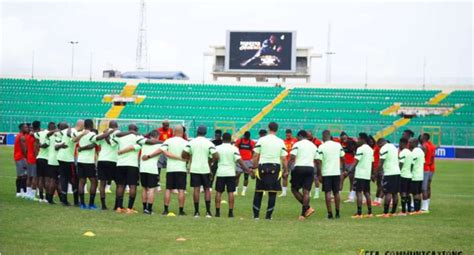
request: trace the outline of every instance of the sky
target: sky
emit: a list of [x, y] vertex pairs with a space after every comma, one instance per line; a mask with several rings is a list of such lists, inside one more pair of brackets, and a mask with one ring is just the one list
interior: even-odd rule
[[[226, 30], [297, 30], [296, 45], [300, 47], [312, 46], [315, 54], [327, 52], [328, 24], [331, 24], [331, 51], [335, 52], [331, 61], [332, 84], [364, 84], [367, 75], [367, 83], [402, 84], [423, 84], [423, 72], [426, 84], [447, 85], [473, 85], [473, 3], [469, 1], [393, 1], [358, 1], [248, 0], [230, 1], [192, 0], [156, 1], [147, 0], [147, 15], [148, 51], [150, 70], [161, 71], [182, 71], [194, 80], [211, 79], [212, 59], [208, 57], [203, 59], [203, 53], [209, 51], [209, 45], [225, 45]], [[112, 68], [122, 71], [134, 71], [138, 28], [139, 0], [31, 1], [1, 0], [1, 62], [0, 67], [2, 75], [31, 75], [34, 54], [34, 76], [70, 77], [72, 52], [69, 41], [79, 41], [75, 48], [74, 77], [89, 77], [91, 69], [93, 77], [101, 77], [103, 70]], [[323, 58], [313, 59], [311, 71], [312, 82], [322, 84], [326, 82], [326, 57], [323, 53]]]

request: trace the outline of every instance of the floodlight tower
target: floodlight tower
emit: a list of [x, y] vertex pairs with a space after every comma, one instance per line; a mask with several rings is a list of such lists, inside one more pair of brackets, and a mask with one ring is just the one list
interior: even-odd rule
[[137, 41], [136, 58], [136, 69], [138, 70], [142, 70], [147, 68], [148, 64], [147, 40], [147, 30], [146, 13], [146, 9], [145, 0], [140, 0], [139, 15], [139, 21]]
[[333, 55], [336, 53], [332, 51], [331, 50], [331, 23], [329, 23], [328, 26], [328, 31], [327, 46], [326, 57], [326, 84], [331, 84], [331, 55]]

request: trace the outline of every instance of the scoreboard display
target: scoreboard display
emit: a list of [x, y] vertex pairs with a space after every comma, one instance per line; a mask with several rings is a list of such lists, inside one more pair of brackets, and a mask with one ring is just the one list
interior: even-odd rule
[[226, 71], [253, 72], [294, 72], [296, 64], [296, 54], [295, 41], [296, 33], [291, 31], [287, 32], [263, 32], [227, 31], [227, 51], [225, 67]]

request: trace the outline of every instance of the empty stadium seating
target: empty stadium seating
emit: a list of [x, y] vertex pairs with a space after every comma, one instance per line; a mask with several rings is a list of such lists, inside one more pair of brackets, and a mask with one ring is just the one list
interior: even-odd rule
[[[398, 90], [378, 89], [294, 88], [284, 100], [279, 103], [258, 123], [251, 130], [255, 139], [259, 128], [265, 128], [269, 121], [277, 121], [280, 125], [280, 136], [284, 136], [284, 129], [289, 128], [296, 130], [301, 128], [313, 130], [318, 136], [322, 130], [328, 128], [337, 132], [343, 130], [354, 136], [363, 131], [373, 134], [392, 124], [399, 116], [384, 116], [379, 113], [396, 102], [406, 106], [430, 106], [426, 103], [440, 91], [435, 90]], [[145, 100], [139, 104], [128, 103], [121, 113], [120, 118], [157, 120], [161, 119], [184, 120], [189, 126], [189, 131], [192, 135], [199, 124], [206, 124], [209, 128], [209, 137], [215, 127], [233, 127], [237, 130], [248, 122], [285, 89], [278, 87], [235, 86], [223, 85], [174, 83], [155, 83], [139, 83], [134, 94], [145, 96]], [[120, 94], [126, 82], [107, 82], [85, 81], [19, 79], [0, 78], [0, 131], [16, 132], [18, 123], [38, 119], [44, 122], [53, 121], [64, 121], [72, 122], [79, 118], [95, 118], [104, 117], [111, 105], [102, 101], [103, 96], [107, 94]], [[474, 136], [471, 131], [474, 112], [474, 91], [454, 91], [435, 106], [460, 107], [447, 116], [431, 116], [414, 118], [406, 125], [389, 135], [389, 139], [396, 140], [404, 129], [409, 128], [416, 132], [427, 131], [440, 132], [441, 143], [447, 145], [474, 145]]]

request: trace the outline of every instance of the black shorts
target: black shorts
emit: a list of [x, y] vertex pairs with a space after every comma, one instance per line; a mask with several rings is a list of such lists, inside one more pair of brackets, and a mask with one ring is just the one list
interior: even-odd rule
[[98, 166], [97, 164], [98, 172], [98, 178], [99, 180], [110, 181], [114, 180], [114, 176], [116, 172], [116, 162], [108, 161], [98, 161]]
[[191, 187], [198, 187], [203, 186], [203, 188], [210, 188], [211, 179], [211, 175], [209, 174], [201, 174], [191, 173]]
[[215, 190], [218, 192], [223, 193], [224, 191], [231, 192], [235, 192], [236, 190], [236, 178], [234, 177], [217, 177], [216, 179]]
[[370, 180], [355, 178], [354, 183], [355, 191], [358, 192], [370, 192]]
[[410, 191], [410, 185], [411, 179], [409, 178], [400, 177], [400, 192], [405, 193], [409, 193]]
[[400, 188], [400, 175], [390, 175], [388, 176], [384, 175], [383, 177], [382, 184], [383, 190], [385, 194], [388, 193], [398, 193]]
[[266, 164], [260, 164], [256, 173], [256, 187], [255, 191], [260, 192], [266, 191], [271, 192], [277, 192], [282, 190], [281, 184], [280, 179], [281, 181], [281, 171], [280, 164], [275, 164], [270, 163]]
[[48, 164], [46, 159], [39, 158], [36, 160], [37, 170], [37, 177], [47, 177], [48, 168]]
[[145, 188], [154, 188], [158, 186], [158, 175], [156, 174], [144, 173], [140, 173], [140, 178], [141, 186]]
[[335, 175], [337, 176], [323, 176], [322, 179], [322, 190], [325, 192], [331, 192], [331, 191], [335, 194], [339, 193], [340, 187], [341, 178], [340, 175]]
[[166, 175], [166, 189], [173, 189], [184, 190], [186, 189], [187, 177], [187, 173], [185, 172], [167, 172]]
[[422, 185], [423, 181], [411, 181], [410, 184], [410, 193], [413, 194], [421, 194], [422, 192]]
[[314, 172], [315, 172], [313, 167], [303, 166], [295, 166], [293, 171], [291, 173], [291, 188], [294, 189], [298, 190], [302, 188], [306, 190], [310, 191], [314, 180]]
[[136, 186], [138, 185], [139, 177], [139, 169], [138, 167], [128, 166], [117, 166], [116, 170], [115, 179], [116, 184], [121, 185], [131, 185]]
[[53, 179], [58, 180], [59, 176], [59, 165], [48, 165], [48, 170], [46, 174], [47, 175], [45, 176]]
[[95, 178], [97, 177], [97, 173], [95, 164], [85, 163], [78, 163], [78, 176], [80, 179], [91, 178]]

